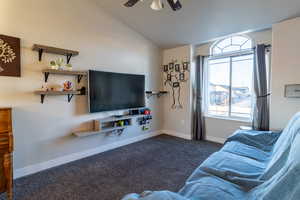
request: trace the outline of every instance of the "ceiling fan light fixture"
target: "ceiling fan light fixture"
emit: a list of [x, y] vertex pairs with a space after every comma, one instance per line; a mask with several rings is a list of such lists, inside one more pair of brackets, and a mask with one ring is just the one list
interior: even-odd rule
[[154, 10], [159, 11], [163, 9], [164, 7], [164, 5], [161, 0], [153, 0], [153, 1], [150, 7]]

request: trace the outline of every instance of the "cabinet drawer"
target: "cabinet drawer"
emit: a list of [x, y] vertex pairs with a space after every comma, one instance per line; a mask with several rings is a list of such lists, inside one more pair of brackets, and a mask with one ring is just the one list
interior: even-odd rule
[[11, 110], [9, 109], [0, 109], [0, 133], [7, 132], [11, 132], [12, 127], [11, 120]]

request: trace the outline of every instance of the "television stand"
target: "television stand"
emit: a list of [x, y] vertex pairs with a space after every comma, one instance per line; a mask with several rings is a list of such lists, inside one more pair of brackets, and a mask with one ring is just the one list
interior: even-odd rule
[[149, 116], [151, 115], [123, 115], [119, 117], [114, 116], [108, 118], [92, 120], [93, 126], [92, 130], [82, 131], [76, 131], [72, 133], [74, 135], [78, 137], [83, 137], [100, 134], [105, 133], [113, 132], [115, 131], [119, 133], [120, 132], [133, 125], [134, 118], [135, 119], [142, 117]]

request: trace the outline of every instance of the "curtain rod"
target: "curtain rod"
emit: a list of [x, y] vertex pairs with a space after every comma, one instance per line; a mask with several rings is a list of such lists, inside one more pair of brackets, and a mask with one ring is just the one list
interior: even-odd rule
[[[266, 45], [265, 46], [264, 44], [265, 48], [269, 48], [273, 46], [270, 44]], [[255, 47], [251, 48], [255, 50], [257, 48]]]
[[[266, 46], [265, 44], [265, 48], [271, 48], [273, 46], [271, 44], [267, 44]], [[203, 55], [203, 57], [211, 57], [213, 55]], [[250, 48], [253, 50], [256, 50], [256, 47], [252, 47], [254, 48]], [[249, 49], [249, 50], [250, 50], [250, 49]]]

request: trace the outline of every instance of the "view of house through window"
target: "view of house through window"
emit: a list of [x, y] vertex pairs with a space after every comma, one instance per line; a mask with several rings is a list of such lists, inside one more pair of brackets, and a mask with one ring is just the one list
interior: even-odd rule
[[[206, 111], [207, 115], [236, 118], [250, 119], [252, 111], [252, 104], [253, 90], [252, 86], [253, 80], [253, 61], [254, 57], [252, 49], [252, 42], [247, 37], [237, 36], [236, 40], [232, 37], [223, 40], [213, 46], [212, 51], [213, 56], [208, 59], [206, 70], [207, 79], [206, 86]], [[217, 52], [213, 49], [218, 48]], [[246, 46], [248, 48], [242, 48]], [[220, 59], [220, 55], [222, 55]]]

